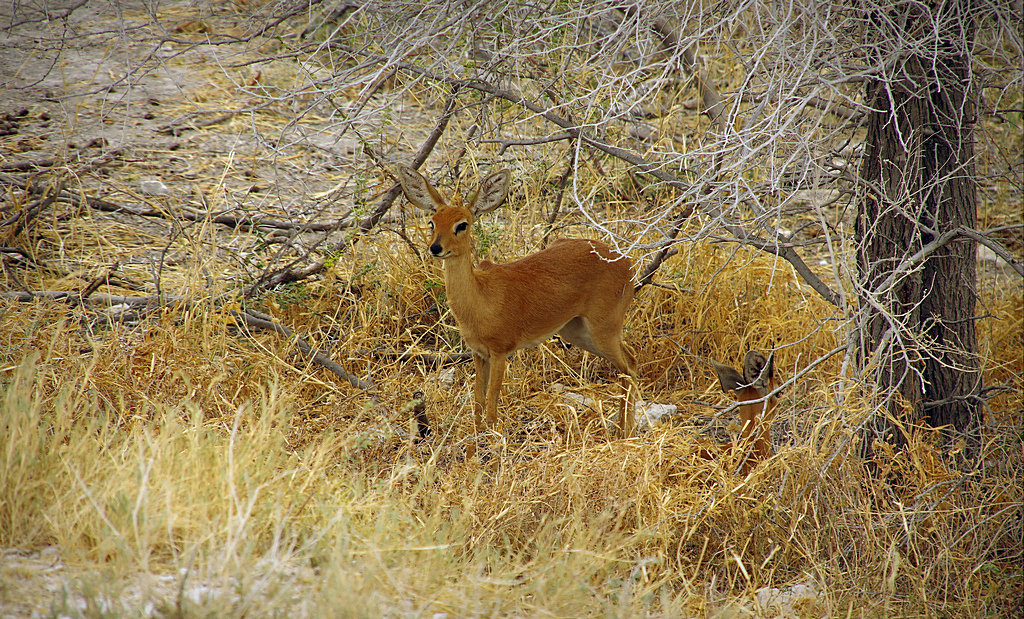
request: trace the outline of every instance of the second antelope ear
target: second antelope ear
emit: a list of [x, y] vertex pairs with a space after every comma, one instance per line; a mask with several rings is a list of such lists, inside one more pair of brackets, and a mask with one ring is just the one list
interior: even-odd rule
[[413, 205], [426, 211], [435, 211], [446, 203], [443, 197], [417, 170], [405, 165], [397, 165], [394, 171], [405, 194]]
[[749, 350], [744, 357], [744, 378], [747, 384], [750, 384], [760, 391], [768, 386], [772, 381], [774, 377], [774, 355], [766, 356], [758, 350]]
[[712, 361], [712, 365], [717, 373], [721, 387], [724, 392], [739, 390], [744, 384], [743, 378], [738, 371], [731, 367]]
[[468, 209], [476, 215], [480, 215], [495, 210], [505, 201], [508, 193], [508, 187], [511, 176], [509, 170], [501, 170], [490, 175], [483, 180], [476, 195], [472, 199]]

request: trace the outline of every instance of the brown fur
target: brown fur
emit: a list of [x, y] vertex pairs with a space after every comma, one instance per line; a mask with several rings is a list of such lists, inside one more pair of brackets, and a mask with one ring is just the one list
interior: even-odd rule
[[777, 398], [773, 396], [761, 402], [752, 402], [762, 398], [776, 389], [778, 385], [774, 375], [774, 357], [766, 358], [761, 352], [752, 350], [747, 352], [744, 358], [743, 374], [728, 366], [712, 362], [718, 376], [723, 391], [732, 391], [740, 402], [739, 411], [741, 422], [741, 444], [750, 446], [750, 453], [741, 467], [741, 472], [745, 473], [756, 463], [771, 456], [771, 447], [767, 431], [777, 403]]
[[[566, 341], [607, 359], [622, 373], [635, 378], [635, 360], [622, 341], [622, 327], [633, 293], [631, 261], [597, 240], [561, 239], [543, 250], [503, 265], [485, 261], [475, 268], [472, 229], [474, 217], [498, 208], [506, 197], [510, 175], [506, 170], [487, 176], [468, 208], [450, 205], [424, 177], [411, 168], [403, 166], [395, 171], [406, 194], [412, 204], [433, 212], [430, 254], [444, 260], [444, 275], [448, 299], [459, 328], [476, 361], [475, 422], [479, 431], [483, 414], [489, 427], [497, 423], [496, 409], [509, 354], [517, 349], [535, 346], [557, 333]], [[621, 436], [631, 434], [633, 423], [631, 410], [626, 402], [618, 425]]]

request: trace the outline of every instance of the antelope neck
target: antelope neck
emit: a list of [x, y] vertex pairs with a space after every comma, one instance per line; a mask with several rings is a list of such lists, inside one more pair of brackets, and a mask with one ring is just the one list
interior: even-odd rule
[[461, 310], [465, 304], [472, 304], [474, 299], [480, 294], [472, 257], [473, 251], [455, 256], [450, 256], [444, 259], [444, 271], [446, 288], [448, 292], [449, 302], [455, 310], [457, 305], [456, 314], [462, 314]]

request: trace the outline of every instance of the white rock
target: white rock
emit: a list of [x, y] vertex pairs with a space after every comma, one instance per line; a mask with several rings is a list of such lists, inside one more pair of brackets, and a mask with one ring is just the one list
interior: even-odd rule
[[45, 547], [39, 551], [39, 556], [41, 560], [53, 563], [58, 563], [60, 560], [60, 551], [58, 547], [50, 545]]
[[638, 400], [634, 405], [636, 424], [637, 430], [644, 430], [652, 427], [663, 420], [665, 417], [669, 417], [676, 413], [678, 409], [676, 405], [672, 404], [649, 403], [643, 400]]
[[113, 318], [118, 318], [131, 310], [132, 306], [130, 304], [122, 303], [118, 304], [112, 305], [106, 309], [106, 313]]
[[755, 595], [757, 604], [768, 616], [785, 617], [805, 617], [814, 616], [807, 611], [818, 611], [817, 616], [827, 617], [830, 613], [827, 604], [813, 583], [802, 583], [784, 588], [766, 587], [758, 590]]
[[560, 383], [552, 383], [550, 387], [551, 392], [555, 394], [561, 395], [563, 399], [571, 408], [576, 409], [581, 406], [594, 408], [597, 403], [591, 398], [568, 390], [568, 387]]
[[592, 408], [596, 408], [596, 401], [589, 397], [571, 391], [567, 391], [562, 393], [563, 400], [570, 404], [573, 408], [581, 407]]
[[440, 383], [447, 386], [452, 386], [455, 382], [455, 368], [448, 368], [441, 371], [438, 379]]
[[150, 179], [151, 180], [144, 180], [140, 182], [140, 189], [144, 194], [151, 195], [165, 195], [171, 192], [169, 189], [162, 181]]

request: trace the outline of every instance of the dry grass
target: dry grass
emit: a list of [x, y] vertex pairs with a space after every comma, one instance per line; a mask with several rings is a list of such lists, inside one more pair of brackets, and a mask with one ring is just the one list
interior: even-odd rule
[[[30, 549], [54, 544], [69, 565], [101, 567], [102, 577], [82, 580], [78, 593], [93, 610], [116, 599], [130, 615], [147, 603], [199, 613], [262, 614], [347, 607], [354, 614], [699, 614], [755, 608], [756, 590], [813, 581], [821, 592], [805, 614], [1013, 614], [1020, 598], [1021, 438], [1021, 385], [990, 401], [984, 470], [971, 477], [949, 467], [927, 434], [888, 461], [896, 486], [870, 479], [855, 458], [855, 428], [866, 412], [837, 375], [838, 356], [809, 370], [784, 396], [775, 426], [777, 455], [744, 478], [734, 475], [736, 462], [699, 460], [696, 449], [712, 441], [682, 421], [723, 401], [702, 358], [737, 359], [742, 349], [782, 343], [778, 364], [788, 375], [835, 347], [838, 335], [819, 325], [825, 308], [787, 273], [759, 257], [725, 262], [723, 249], [693, 245], [666, 267], [682, 281], [711, 282], [698, 293], [646, 288], [630, 317], [628, 339], [638, 354], [645, 399], [680, 404], [676, 420], [628, 441], [610, 441], [596, 412], [573, 409], [549, 387], [554, 381], [595, 399], [609, 415], [618, 405], [602, 364], [552, 344], [516, 355], [504, 396], [505, 439], [492, 439], [475, 458], [464, 457], [472, 427], [467, 388], [472, 368], [458, 365], [451, 384], [439, 369], [359, 352], [410, 347], [433, 351], [457, 344], [436, 280], [436, 266], [407, 254], [364, 268], [339, 262], [332, 275], [266, 299], [277, 317], [325, 347], [336, 337], [335, 359], [373, 378], [379, 390], [375, 399], [310, 365], [274, 335], [236, 333], [223, 311], [167, 309], [136, 326], [105, 325], [93, 312], [48, 302], [3, 303], [3, 504], [0, 531], [4, 546]], [[984, 299], [992, 316], [981, 323], [988, 384], [1021, 376], [1021, 299], [1011, 290]], [[409, 442], [410, 402], [414, 390], [424, 390], [436, 434], [423, 445]], [[19, 577], [7, 573], [5, 595], [11, 600]]]
[[[620, 396], [603, 361], [551, 342], [513, 356], [502, 401], [504, 432], [483, 438], [475, 455], [469, 399], [471, 364], [437, 367], [393, 352], [457, 353], [464, 349], [446, 305], [439, 265], [412, 250], [426, 239], [425, 216], [409, 212], [339, 253], [324, 276], [278, 288], [253, 302], [377, 388], [361, 391], [317, 366], [277, 335], [239, 329], [223, 300], [261, 258], [259, 235], [181, 221], [165, 226], [59, 204], [20, 241], [44, 268], [18, 268], [17, 275], [30, 289], [79, 290], [118, 260], [121, 281], [152, 281], [153, 255], [162, 256], [161, 286], [194, 302], [163, 308], [133, 323], [114, 320], [105, 308], [0, 299], [0, 546], [14, 549], [0, 566], [0, 609], [80, 616], [159, 614], [193, 616], [258, 615], [772, 616], [778, 611], [758, 604], [758, 591], [811, 583], [818, 594], [798, 599], [798, 616], [1019, 616], [1024, 588], [1022, 573], [1024, 307], [1019, 284], [990, 276], [983, 282], [979, 337], [986, 384], [1007, 387], [989, 399], [981, 470], [967, 475], [952, 464], [935, 436], [921, 429], [906, 450], [881, 458], [884, 476], [870, 477], [858, 459], [858, 426], [869, 412], [853, 377], [840, 375], [845, 323], [784, 264], [727, 244], [685, 243], [637, 298], [627, 324], [627, 340], [637, 354], [642, 398], [680, 407], [672, 419], [630, 440], [610, 441], [603, 420], [615, 414]], [[735, 457], [704, 461], [696, 452], [715, 443], [710, 427], [737, 435], [731, 415], [708, 419], [730, 402], [719, 390], [709, 359], [735, 364], [748, 348], [777, 349], [776, 366], [784, 380], [799, 375], [783, 395], [773, 427], [774, 457], [741, 478]], [[166, 207], [186, 198], [127, 196], [138, 179], [161, 169], [166, 183], [193, 187], [212, 200], [240, 199], [265, 164], [258, 151], [207, 148], [245, 124], [197, 132], [173, 150], [137, 145], [132, 161], [101, 180], [114, 196]], [[538, 149], [535, 161], [513, 161], [520, 182], [509, 206], [477, 229], [491, 259], [506, 259], [536, 249], [547, 228], [540, 207], [551, 203], [556, 154]], [[584, 190], [607, 200], [610, 221], [639, 202], [628, 176], [580, 170]], [[350, 179], [309, 154], [277, 163], [286, 174], [310, 172], [308, 193], [323, 192]], [[422, 390], [435, 433], [423, 444], [411, 441], [412, 399]], [[62, 565], [59, 578], [18, 561], [53, 546]], [[213, 74], [205, 98], [238, 96]], [[590, 407], [575, 406], [553, 383], [594, 400]], [[244, 121], [271, 127], [282, 118], [269, 110]], [[166, 171], [172, 156], [194, 158], [187, 172]], [[461, 164], [469, 170], [495, 153], [470, 151]], [[580, 235], [580, 221], [568, 214], [558, 235]], [[419, 126], [389, 145], [407, 153]], [[268, 88], [293, 78], [284, 70], [261, 78]], [[143, 294], [116, 284], [100, 286], [100, 294]], [[375, 193], [386, 180], [366, 173], [361, 180]], [[87, 176], [83, 192], [100, 182]], [[462, 144], [441, 145], [448, 155]]]

